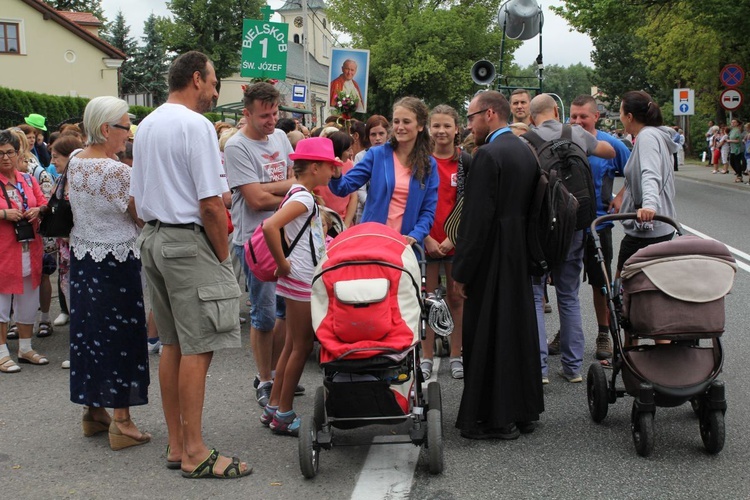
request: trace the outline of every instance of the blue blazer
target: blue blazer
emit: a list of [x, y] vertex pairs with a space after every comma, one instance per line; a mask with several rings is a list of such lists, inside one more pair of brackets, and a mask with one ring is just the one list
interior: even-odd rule
[[[395, 186], [395, 171], [392, 146], [388, 143], [369, 149], [361, 161], [345, 175], [338, 179], [330, 179], [329, 188], [337, 196], [345, 196], [355, 191], [370, 180], [370, 184], [361, 222], [372, 222], [387, 223], [389, 207]], [[421, 245], [431, 229], [434, 220], [439, 180], [436, 161], [430, 156], [430, 171], [421, 182], [412, 177], [410, 182], [408, 196], [402, 223], [401, 234], [412, 237]]]

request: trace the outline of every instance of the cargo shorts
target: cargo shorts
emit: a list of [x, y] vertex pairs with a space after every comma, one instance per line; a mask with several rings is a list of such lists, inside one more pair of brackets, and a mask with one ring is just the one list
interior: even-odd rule
[[230, 255], [224, 262], [219, 262], [206, 235], [198, 225], [193, 229], [162, 227], [157, 223], [156, 227], [147, 223], [137, 241], [148, 286], [148, 292], [161, 343], [168, 345], [178, 344], [183, 355], [199, 354], [225, 348], [241, 348], [239, 317], [239, 299], [241, 292], [234, 273]]

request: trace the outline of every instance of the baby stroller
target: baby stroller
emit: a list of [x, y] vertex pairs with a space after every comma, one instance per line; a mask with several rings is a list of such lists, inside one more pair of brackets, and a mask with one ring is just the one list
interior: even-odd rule
[[[723, 382], [717, 379], [723, 364], [723, 353], [720, 340], [725, 322], [724, 298], [732, 287], [737, 267], [734, 259], [723, 243], [683, 235], [681, 226], [670, 218], [656, 215], [655, 219], [673, 225], [680, 236], [670, 241], [654, 244], [638, 251], [625, 264], [622, 271], [621, 297], [618, 284], [604, 290], [610, 312], [610, 328], [614, 349], [609, 380], [604, 366], [597, 362], [590, 365], [587, 377], [588, 406], [592, 419], [598, 423], [606, 417], [609, 405], [627, 394], [634, 398], [631, 415], [631, 430], [636, 450], [640, 456], [650, 456], [654, 446], [654, 417], [657, 407], [675, 407], [689, 401], [699, 419], [700, 434], [706, 450], [713, 455], [722, 451], [725, 438], [724, 415], [727, 407]], [[636, 213], [600, 216], [591, 225], [592, 234], [596, 235], [595, 226], [607, 221], [636, 219]], [[638, 345], [626, 346], [620, 335], [621, 327]], [[598, 259], [604, 269], [600, 240], [595, 236]], [[625, 388], [616, 386], [617, 377], [621, 372]]]
[[437, 381], [428, 386], [426, 400], [420, 370], [419, 347], [425, 327], [424, 257], [419, 261], [403, 236], [385, 225], [364, 222], [345, 231], [331, 242], [327, 255], [318, 266], [313, 279], [311, 305], [313, 325], [320, 345], [319, 362], [324, 374], [323, 385], [316, 390], [312, 418], [303, 419], [299, 435], [299, 455], [301, 471], [306, 478], [313, 478], [318, 472], [320, 449], [332, 449], [335, 429], [349, 429], [374, 424], [391, 425], [411, 421], [409, 433], [404, 442], [427, 446], [430, 472], [436, 474], [443, 470], [443, 441], [441, 391]]

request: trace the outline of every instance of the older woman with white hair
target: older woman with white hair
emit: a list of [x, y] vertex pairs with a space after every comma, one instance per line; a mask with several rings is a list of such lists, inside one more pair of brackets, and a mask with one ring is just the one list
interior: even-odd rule
[[[148, 386], [150, 382], [144, 307], [140, 275], [140, 262], [136, 242], [139, 232], [135, 210], [129, 194], [130, 168], [115, 159], [117, 154], [125, 149], [130, 129], [127, 103], [121, 99], [105, 96], [92, 99], [85, 108], [83, 122], [88, 135], [88, 146], [70, 159], [67, 170], [74, 224], [70, 237], [71, 256], [70, 269], [70, 382], [71, 402], [84, 405], [82, 428], [85, 437], [108, 431], [111, 449], [115, 450], [147, 443], [151, 436], [140, 431], [130, 418], [129, 407], [147, 404]], [[106, 408], [114, 408], [113, 419]]]

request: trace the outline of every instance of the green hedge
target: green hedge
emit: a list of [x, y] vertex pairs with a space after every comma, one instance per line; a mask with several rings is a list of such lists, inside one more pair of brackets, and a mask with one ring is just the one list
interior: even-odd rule
[[[27, 116], [32, 113], [37, 113], [46, 117], [46, 124], [49, 131], [54, 131], [64, 122], [81, 119], [86, 105], [89, 99], [77, 97], [58, 96], [18, 90], [0, 87], [0, 129], [18, 125], [23, 123], [23, 117]], [[129, 112], [135, 115], [137, 124], [156, 108], [142, 106], [131, 106]], [[220, 120], [221, 115], [214, 113], [205, 113], [206, 117], [213, 122]]]

